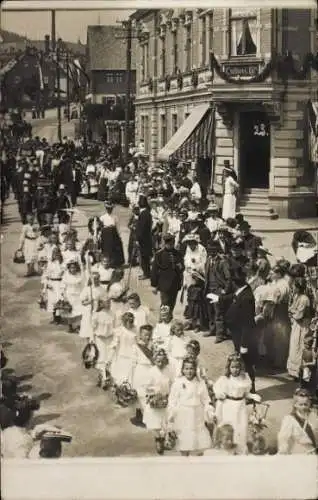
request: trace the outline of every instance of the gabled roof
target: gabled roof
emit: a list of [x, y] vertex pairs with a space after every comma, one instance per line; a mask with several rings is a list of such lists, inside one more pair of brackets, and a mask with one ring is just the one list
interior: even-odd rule
[[[97, 25], [95, 26], [88, 26], [87, 33], [88, 68], [89, 71], [100, 70], [126, 70], [126, 31], [120, 26], [111, 26]], [[132, 39], [131, 69], [136, 69], [136, 40]]]
[[0, 43], [18, 43], [27, 40], [27, 38], [23, 36], [16, 34], [16, 33], [1, 29], [0, 30]]

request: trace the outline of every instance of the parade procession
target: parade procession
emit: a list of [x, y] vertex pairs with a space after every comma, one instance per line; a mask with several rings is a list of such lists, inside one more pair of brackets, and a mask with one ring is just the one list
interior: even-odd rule
[[[80, 456], [201, 456], [318, 454], [318, 225], [302, 229], [301, 219], [289, 229], [265, 230], [268, 226], [282, 228], [283, 217], [262, 222], [245, 214], [238, 202], [242, 179], [228, 158], [221, 163], [222, 195], [205, 183], [191, 160], [174, 156], [154, 162], [138, 142], [132, 140], [128, 148], [114, 139], [90, 137], [87, 133], [56, 136], [56, 118], [34, 118], [21, 114], [22, 132], [17, 134], [13, 125], [1, 128], [1, 265], [2, 269], [1, 368], [1, 457], [6, 458], [54, 458]], [[59, 125], [70, 129], [71, 121], [60, 117]], [[2, 109], [2, 116], [10, 114], [9, 109]], [[199, 150], [204, 140], [197, 136]]]

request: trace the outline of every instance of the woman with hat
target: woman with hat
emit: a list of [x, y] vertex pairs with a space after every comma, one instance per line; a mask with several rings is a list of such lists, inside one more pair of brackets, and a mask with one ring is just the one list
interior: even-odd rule
[[122, 241], [119, 234], [117, 227], [117, 218], [113, 215], [113, 211], [114, 207], [110, 201], [105, 202], [105, 207], [106, 211], [100, 218], [101, 222], [103, 223], [103, 227], [101, 231], [101, 250], [102, 254], [108, 256], [110, 260], [113, 267], [119, 267], [123, 265], [125, 261]]
[[206, 226], [209, 230], [211, 234], [211, 237], [214, 238], [219, 227], [222, 222], [222, 221], [218, 215], [219, 211], [219, 210], [218, 206], [214, 203], [210, 202], [206, 210], [206, 214], [205, 223]]
[[224, 184], [224, 192], [223, 199], [222, 216], [223, 220], [227, 220], [229, 218], [234, 218], [236, 214], [236, 206], [237, 194], [239, 187], [239, 185], [237, 181], [237, 177], [235, 171], [231, 168], [228, 160], [224, 160], [224, 173], [225, 177]]

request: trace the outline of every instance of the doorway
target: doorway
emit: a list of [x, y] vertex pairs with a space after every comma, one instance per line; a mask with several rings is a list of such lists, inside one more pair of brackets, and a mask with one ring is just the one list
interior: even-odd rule
[[240, 121], [239, 125], [240, 129], [240, 182], [242, 190], [253, 188], [265, 189], [269, 187], [270, 157], [270, 124], [267, 114], [263, 112], [254, 111], [252, 112], [244, 112], [240, 113]]

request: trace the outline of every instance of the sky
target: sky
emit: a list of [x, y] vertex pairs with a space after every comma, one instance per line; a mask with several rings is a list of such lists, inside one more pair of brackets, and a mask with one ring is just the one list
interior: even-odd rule
[[[90, 11], [78, 12], [74, 11], [66, 12], [56, 12], [56, 38], [61, 38], [65, 41], [76, 42], [80, 39], [82, 43], [86, 43], [87, 26], [100, 24], [103, 25], [114, 25], [118, 21], [126, 19], [134, 11], [128, 10], [106, 10], [102, 11]], [[1, 12], [1, 28], [5, 30], [11, 31], [34, 40], [43, 40], [45, 35], [51, 33], [51, 24], [50, 13], [42, 12], [25, 12], [21, 13], [15, 12]]]

